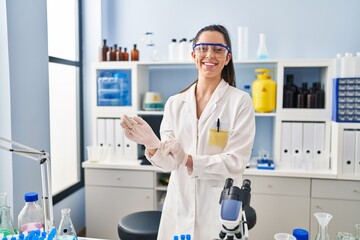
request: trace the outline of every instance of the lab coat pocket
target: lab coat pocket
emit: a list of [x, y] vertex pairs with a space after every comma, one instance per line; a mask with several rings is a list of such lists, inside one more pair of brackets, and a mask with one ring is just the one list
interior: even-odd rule
[[210, 129], [209, 134], [209, 136], [208, 145], [211, 146], [223, 148], [227, 145], [229, 132], [227, 131], [221, 130], [219, 131], [215, 129]]

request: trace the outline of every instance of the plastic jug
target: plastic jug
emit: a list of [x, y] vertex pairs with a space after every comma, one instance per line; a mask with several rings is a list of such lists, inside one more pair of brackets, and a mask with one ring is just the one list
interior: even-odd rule
[[272, 112], [276, 107], [276, 85], [275, 80], [274, 82], [269, 74], [269, 72], [273, 72], [271, 70], [265, 69], [255, 69], [255, 72], [257, 76], [257, 78], [252, 84], [252, 93], [253, 103], [255, 111], [260, 112]]

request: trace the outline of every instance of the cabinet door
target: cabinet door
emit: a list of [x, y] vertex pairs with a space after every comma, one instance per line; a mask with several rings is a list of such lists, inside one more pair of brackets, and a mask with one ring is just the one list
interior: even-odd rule
[[337, 232], [349, 232], [354, 234], [355, 230], [355, 224], [360, 223], [360, 201], [348, 200], [324, 199], [312, 199], [311, 206], [311, 239], [315, 239], [315, 237], [318, 231], [318, 223], [314, 216], [314, 213], [319, 212], [323, 212], [330, 213], [333, 217], [330, 221], [328, 228], [330, 239], [336, 239]]
[[90, 186], [86, 186], [85, 194], [86, 204], [86, 235], [93, 238], [114, 239], [119, 239], [117, 229], [118, 224], [122, 217], [130, 213], [148, 210], [154, 210], [154, 199], [153, 195], [154, 193], [153, 189], [129, 188], [122, 187]]
[[272, 239], [276, 233], [283, 232], [292, 233], [294, 228], [300, 228], [309, 229], [310, 190], [310, 180], [306, 179], [279, 177], [250, 176], [249, 178], [252, 183], [252, 193], [250, 205], [255, 209], [257, 216], [257, 222], [253, 229], [250, 230], [250, 239]]
[[309, 214], [310, 202], [309, 198], [303, 197], [260, 194], [253, 194], [251, 200], [251, 206], [255, 209], [257, 216], [257, 222], [253, 229], [250, 230], [250, 239], [273, 239], [273, 237], [276, 233], [283, 232], [292, 233], [293, 228], [298, 228], [309, 229]]

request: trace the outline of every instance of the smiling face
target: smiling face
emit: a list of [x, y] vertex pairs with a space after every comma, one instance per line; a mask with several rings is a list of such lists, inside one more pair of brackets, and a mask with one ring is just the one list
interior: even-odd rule
[[[227, 50], [225, 54], [220, 54], [216, 51], [216, 47], [209, 47], [207, 51], [204, 52], [200, 52], [195, 49], [192, 53], [192, 57], [197, 67], [198, 71], [199, 79], [204, 78], [209, 78], [219, 80], [221, 80], [221, 73], [224, 66], [228, 64], [231, 58], [231, 54]], [[200, 43], [204, 43], [221, 44], [225, 46], [227, 45], [224, 38], [223, 34], [217, 31], [205, 31], [200, 34], [196, 44]]]

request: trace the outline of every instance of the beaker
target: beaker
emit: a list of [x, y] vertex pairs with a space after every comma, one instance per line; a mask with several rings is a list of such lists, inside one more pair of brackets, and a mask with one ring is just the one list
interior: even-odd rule
[[360, 224], [355, 224], [355, 238], [356, 240], [360, 240]]
[[13, 226], [12, 218], [10, 212], [10, 207], [8, 206], [4, 206], [0, 207], [1, 214], [0, 229], [0, 233], [2, 233], [5, 238], [8, 235], [12, 235], [17, 234], [17, 233]]
[[315, 240], [330, 240], [330, 238], [328, 232], [328, 225], [331, 219], [332, 219], [332, 215], [328, 213], [315, 213], [314, 215], [318, 222], [319, 226], [318, 232], [316, 236]]
[[274, 239], [277, 240], [296, 240], [296, 239], [293, 235], [286, 233], [278, 233], [274, 235]]
[[76, 232], [71, 219], [70, 214], [71, 210], [70, 208], [66, 208], [61, 210], [62, 217], [61, 219], [57, 233], [57, 239], [60, 240], [76, 240], [77, 238]]

